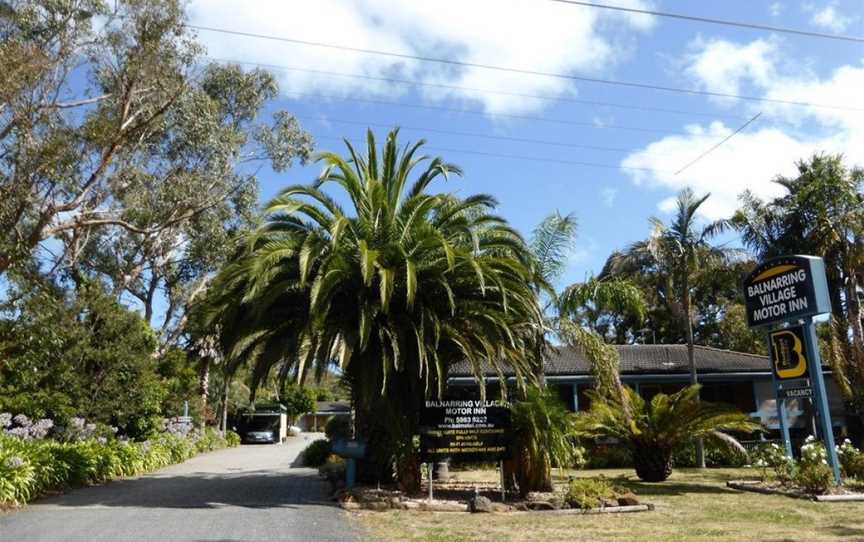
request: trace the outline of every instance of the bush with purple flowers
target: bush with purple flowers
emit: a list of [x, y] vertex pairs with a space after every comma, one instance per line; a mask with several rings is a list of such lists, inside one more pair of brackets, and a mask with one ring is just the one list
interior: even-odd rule
[[50, 492], [61, 491], [70, 487], [101, 483], [119, 477], [136, 475], [187, 460], [196, 454], [239, 444], [239, 436], [230, 432], [224, 436], [211, 428], [200, 431], [178, 428], [167, 421], [164, 432], [145, 442], [132, 442], [115, 436], [116, 430], [89, 423], [83, 418], [72, 418], [67, 426], [56, 428], [51, 420], [45, 419], [33, 421], [25, 416], [0, 413], [0, 508], [20, 505]]

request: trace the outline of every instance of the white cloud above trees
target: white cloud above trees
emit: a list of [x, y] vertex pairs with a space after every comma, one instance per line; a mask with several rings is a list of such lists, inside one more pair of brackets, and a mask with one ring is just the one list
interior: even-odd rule
[[[650, 16], [524, 0], [450, 0], [399, 2], [398, 7], [390, 0], [317, 0], [313, 2], [206, 0], [193, 0], [190, 5], [191, 24], [414, 55], [450, 58], [465, 62], [524, 68], [535, 71], [592, 74], [602, 73], [617, 63], [625, 53], [619, 45], [631, 40], [634, 32], [650, 32], [656, 21]], [[370, 76], [408, 78], [430, 83], [556, 96], [576, 94], [575, 86], [563, 79], [446, 65], [321, 48], [201, 31], [199, 35], [212, 57]], [[275, 70], [285, 92], [393, 96], [407, 91], [406, 86], [372, 80]], [[427, 87], [424, 98], [431, 101], [453, 98], [475, 103], [490, 112], [507, 112], [539, 109], [549, 102], [505, 95]], [[616, 4], [642, 8], [653, 7], [647, 0], [619, 0]]]
[[[628, 174], [635, 183], [647, 183], [674, 190], [689, 186], [701, 193], [711, 192], [712, 196], [701, 209], [706, 218], [715, 219], [729, 216], [738, 206], [738, 197], [746, 188], [764, 198], [779, 194], [777, 185], [770, 181], [778, 175], [794, 175], [796, 161], [818, 152], [843, 153], [850, 165], [861, 165], [864, 160], [864, 111], [851, 111], [827, 107], [808, 107], [760, 102], [743, 102], [724, 98], [722, 105], [752, 114], [764, 113], [756, 123], [681, 173], [674, 173], [739, 127], [719, 121], [687, 126], [686, 135], [664, 137], [627, 156], [620, 165], [630, 168], [649, 168], [655, 171], [627, 170]], [[777, 63], [777, 47], [760, 39], [746, 44], [714, 40], [695, 44], [696, 51], [687, 55], [687, 73], [700, 87], [713, 92], [737, 92], [745, 83], [762, 97], [777, 100], [862, 107], [859, 90], [864, 88], [864, 58], [860, 64], [840, 66], [824, 78], [808, 72], [784, 70]], [[662, 211], [668, 206], [669, 200], [662, 200], [658, 206]]]

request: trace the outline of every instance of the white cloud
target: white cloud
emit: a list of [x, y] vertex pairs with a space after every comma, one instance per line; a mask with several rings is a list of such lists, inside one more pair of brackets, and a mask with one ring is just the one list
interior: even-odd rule
[[784, 5], [780, 2], [774, 2], [769, 5], [769, 12], [774, 18], [778, 16], [782, 13]]
[[[189, 11], [191, 24], [412, 55], [451, 58], [464, 62], [515, 67], [539, 72], [597, 73], [614, 65], [621, 55], [615, 47], [617, 38], [630, 37], [632, 30], [647, 31], [654, 26], [654, 17], [580, 8], [538, 0], [451, 0], [399, 2], [388, 0], [317, 0], [313, 2], [206, 0], [192, 0]], [[572, 83], [561, 79], [410, 60], [201, 31], [199, 36], [212, 57], [372, 76], [412, 78], [426, 82], [487, 89], [503, 89], [515, 93], [559, 95], [576, 94]], [[298, 71], [287, 72], [275, 70], [285, 91], [337, 94], [397, 95], [407, 90], [405, 86], [348, 77], [330, 77]], [[549, 102], [498, 94], [426, 88], [424, 98], [435, 101], [447, 97], [475, 102], [492, 112], [538, 109]], [[621, 5], [645, 8], [652, 5], [644, 0], [628, 0]]]
[[[649, 183], [676, 191], [688, 185], [698, 193], [712, 192], [712, 197], [702, 206], [702, 214], [710, 220], [729, 216], [738, 206], [737, 198], [746, 189], [764, 198], [776, 196], [782, 191], [772, 180], [778, 175], [791, 176], [795, 174], [795, 162], [818, 152], [843, 153], [850, 165], [861, 165], [864, 159], [864, 111], [852, 111], [834, 108], [808, 107], [761, 102], [745, 104], [746, 110], [764, 112], [759, 121], [679, 174], [674, 173], [738, 128], [719, 121], [688, 126], [685, 135], [664, 137], [627, 156], [620, 165], [630, 168], [647, 168], [653, 171], [626, 170], [635, 183]], [[860, 107], [860, 89], [864, 88], [864, 64], [840, 66], [829, 76], [821, 79], [811, 74], [781, 73], [772, 59], [773, 55], [759, 55], [752, 51], [764, 51], [764, 42], [758, 40], [746, 45], [717, 41], [706, 43], [701, 54], [690, 55], [691, 66], [706, 66], [709, 58], [718, 60], [723, 52], [749, 61], [731, 62], [717, 70], [736, 78], [736, 86], [745, 82], [754, 84], [765, 98], [818, 104]], [[705, 89], [720, 92], [729, 91], [729, 82], [692, 69]], [[665, 199], [658, 204], [661, 210], [667, 210], [671, 200]]]
[[612, 207], [617, 197], [619, 190], [616, 188], [608, 187], [601, 190], [601, 199], [603, 203], [606, 207]]
[[811, 23], [818, 27], [827, 29], [835, 33], [843, 33], [853, 21], [852, 17], [845, 16], [837, 12], [834, 7], [829, 5], [815, 13], [811, 19]]
[[746, 45], [742, 45], [724, 40], [716, 40], [704, 41], [700, 39], [692, 43], [690, 47], [696, 51], [687, 56], [688, 65], [685, 72], [695, 79], [701, 87], [716, 92], [730, 94], [739, 94], [742, 81], [747, 80], [763, 87], [775, 77], [774, 60], [776, 53], [776, 45], [768, 41], [758, 39]]

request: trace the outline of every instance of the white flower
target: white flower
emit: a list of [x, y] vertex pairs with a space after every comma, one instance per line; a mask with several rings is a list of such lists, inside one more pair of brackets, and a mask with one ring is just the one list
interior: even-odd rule
[[11, 456], [5, 459], [5, 466], [11, 469], [16, 469], [24, 465], [24, 460], [19, 457], [15, 456]]

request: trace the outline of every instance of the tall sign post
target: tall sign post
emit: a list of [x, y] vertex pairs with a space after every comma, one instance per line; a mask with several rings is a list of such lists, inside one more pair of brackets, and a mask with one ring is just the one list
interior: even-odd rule
[[760, 264], [744, 281], [744, 295], [749, 327], [767, 330], [779, 424], [787, 455], [791, 457], [792, 451], [785, 405], [787, 399], [797, 398], [815, 401], [821, 434], [836, 483], [840, 483], [839, 463], [835, 448], [832, 426], [813, 316], [830, 312], [831, 308], [823, 259], [817, 257], [796, 255], [773, 258]]

